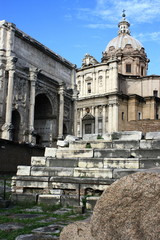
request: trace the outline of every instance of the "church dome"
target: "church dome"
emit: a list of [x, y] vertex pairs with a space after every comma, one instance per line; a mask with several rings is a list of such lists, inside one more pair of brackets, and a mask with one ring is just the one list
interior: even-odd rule
[[131, 36], [130, 33], [130, 28], [129, 30], [130, 25], [129, 22], [127, 22], [125, 18], [125, 14], [123, 13], [122, 17], [122, 21], [118, 24], [119, 29], [118, 34], [118, 36], [111, 40], [108, 44], [105, 50], [106, 54], [107, 53], [110, 51], [116, 51], [121, 49], [122, 50], [126, 48], [132, 48], [133, 52], [135, 50], [139, 50], [139, 52], [142, 48], [144, 49], [143, 45], [136, 39]]
[[105, 50], [102, 54], [102, 57], [101, 62], [103, 63], [107, 63], [109, 64], [114, 61], [117, 61], [118, 65], [118, 73], [125, 75], [129, 75], [144, 76], [147, 74], [148, 65], [149, 59], [148, 59], [143, 46], [139, 41], [130, 35], [130, 28], [129, 30], [130, 25], [128, 21], [126, 21], [124, 10], [123, 12], [122, 19], [119, 23], [118, 26], [119, 27], [118, 36], [111, 40], [108, 44]]
[[116, 50], [122, 49], [122, 50], [128, 45], [130, 45], [133, 49], [134, 50], [140, 50], [145, 47], [143, 47], [143, 46], [138, 40], [127, 34], [120, 34], [109, 42], [105, 50], [105, 52], [109, 52], [108, 51], [113, 49]]

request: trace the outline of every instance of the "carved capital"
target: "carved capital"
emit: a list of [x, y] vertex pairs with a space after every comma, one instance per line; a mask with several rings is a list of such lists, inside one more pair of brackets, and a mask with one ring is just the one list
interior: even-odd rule
[[36, 81], [37, 80], [37, 76], [38, 74], [41, 70], [37, 68], [33, 67], [31, 68], [29, 68], [30, 81]]
[[16, 67], [16, 63], [18, 59], [17, 57], [9, 57], [7, 60], [7, 70], [11, 70], [15, 71]]

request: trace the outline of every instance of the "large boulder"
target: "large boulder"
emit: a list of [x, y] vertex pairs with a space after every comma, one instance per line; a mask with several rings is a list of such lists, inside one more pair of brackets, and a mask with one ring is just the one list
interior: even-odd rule
[[94, 239], [91, 235], [90, 221], [88, 220], [84, 221], [79, 221], [72, 224], [70, 224], [64, 228], [62, 232], [61, 231], [60, 240], [94, 240]]
[[69, 225], [63, 229], [62, 234], [61, 232], [60, 240], [160, 240], [160, 169], [156, 168], [142, 173], [142, 172], [129, 175], [118, 180], [105, 190], [97, 202], [92, 216], [90, 221], [77, 222]]
[[94, 240], [156, 240], [160, 239], [160, 174], [152, 172], [146, 172], [142, 173], [138, 173], [130, 175], [119, 180], [114, 183], [108, 188], [104, 191], [102, 195], [98, 201], [94, 209], [93, 215], [91, 219], [91, 232]]

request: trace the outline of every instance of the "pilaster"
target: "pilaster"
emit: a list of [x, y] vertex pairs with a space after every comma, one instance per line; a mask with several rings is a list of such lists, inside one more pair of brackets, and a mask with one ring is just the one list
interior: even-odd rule
[[58, 135], [58, 139], [63, 139], [63, 126], [64, 110], [64, 84], [62, 83], [59, 88], [59, 104], [60, 102], [59, 107], [59, 122]]
[[29, 112], [29, 137], [28, 141], [31, 143], [35, 143], [35, 137], [33, 137], [34, 127], [34, 116], [35, 100], [35, 89], [37, 77], [37, 75], [39, 71], [37, 68], [30, 68], [29, 71], [30, 88], [30, 95]]
[[17, 61], [17, 58], [15, 57], [8, 57], [7, 63], [8, 77], [8, 87], [7, 92], [6, 105], [5, 122], [3, 126], [2, 127], [2, 138], [4, 139], [11, 140], [12, 121], [12, 111], [13, 93], [14, 78], [15, 70], [15, 65]]

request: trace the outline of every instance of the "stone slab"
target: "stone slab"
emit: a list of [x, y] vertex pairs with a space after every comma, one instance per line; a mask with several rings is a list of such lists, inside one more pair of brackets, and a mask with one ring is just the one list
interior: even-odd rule
[[140, 145], [140, 142], [135, 140], [114, 140], [113, 143], [113, 148], [120, 149], [139, 149]]
[[84, 149], [78, 150], [80, 149], [76, 150], [78, 149], [57, 149], [56, 156], [58, 158], [79, 158], [77, 157], [84, 158], [89, 158], [93, 157], [93, 150], [91, 149]]
[[69, 146], [69, 142], [65, 140], [58, 140], [57, 142], [57, 146], [60, 147], [68, 147]]
[[138, 131], [125, 131], [123, 132], [116, 132], [112, 133], [112, 140], [137, 140], [135, 141], [140, 140], [142, 139], [142, 132]]
[[79, 159], [78, 167], [83, 168], [103, 168], [103, 159], [98, 159], [92, 158], [90, 159]]
[[151, 149], [152, 147], [152, 140], [140, 140], [140, 149]]
[[139, 159], [137, 158], [138, 159], [134, 158], [135, 159], [131, 158], [133, 159], [129, 158], [105, 158], [104, 161], [104, 168], [120, 169], [124, 168], [125, 169], [131, 169], [133, 168], [138, 169], [139, 167]]
[[73, 159], [69, 158], [64, 158], [66, 159], [62, 158], [64, 159], [58, 158], [60, 159], [54, 158], [50, 158], [48, 157], [46, 161], [46, 166], [49, 167], [77, 167], [78, 165], [78, 163], [79, 159], [77, 158], [71, 158]]
[[155, 149], [160, 149], [160, 140], [152, 140], [152, 148]]
[[30, 176], [31, 172], [31, 167], [29, 166], [20, 166], [20, 164], [17, 168], [17, 175], [20, 176]]
[[57, 149], [56, 148], [52, 148], [46, 147], [45, 150], [45, 152], [44, 156], [47, 157], [56, 157], [56, 153]]
[[31, 176], [65, 176], [63, 177], [68, 176], [73, 176], [73, 168], [55, 167], [32, 167], [31, 170]]
[[84, 134], [83, 136], [83, 140], [86, 141], [96, 141], [97, 140], [98, 134]]
[[31, 166], [45, 166], [46, 164], [46, 159], [48, 158], [44, 157], [39, 157], [41, 156], [37, 157], [33, 156], [32, 158], [31, 156]]
[[160, 149], [142, 149], [132, 150], [131, 148], [131, 156], [137, 158], [160, 158]]
[[131, 174], [138, 172], [143, 172], [143, 170], [141, 169], [114, 169], [113, 172], [113, 177], [114, 179], [118, 179], [128, 175]]
[[158, 158], [154, 159], [150, 158], [151, 159], [141, 159], [140, 162], [140, 168], [143, 169], [147, 169], [151, 168], [160, 167], [160, 159], [156, 159]]
[[147, 132], [145, 138], [146, 139], [156, 140], [159, 139], [160, 141], [160, 132]]
[[44, 194], [43, 195], [39, 195], [38, 198], [38, 203], [41, 204], [41, 203], [46, 204], [52, 205], [56, 204], [60, 204], [60, 201], [61, 195], [54, 195], [48, 194], [50, 195]]
[[116, 149], [95, 149], [94, 152], [94, 157], [97, 158], [129, 158], [130, 156], [130, 150]]
[[86, 178], [84, 177], [88, 178], [92, 177], [93, 178], [112, 178], [112, 169], [104, 169], [90, 168], [92, 169], [84, 168], [75, 168], [74, 171], [74, 177], [82, 177]]
[[84, 141], [74, 142], [70, 144], [69, 148], [72, 149], [83, 149], [87, 148], [87, 145], [90, 145], [90, 148], [95, 149], [93, 148], [99, 149], [108, 148], [112, 148], [112, 142], [101, 140], [96, 140], [98, 141]]
[[28, 202], [33, 203], [31, 202], [36, 203], [37, 201], [37, 194], [24, 194], [26, 193], [20, 194], [12, 193], [11, 201], [12, 199], [12, 201], [17, 203], [20, 202], [25, 202], [23, 203]]

